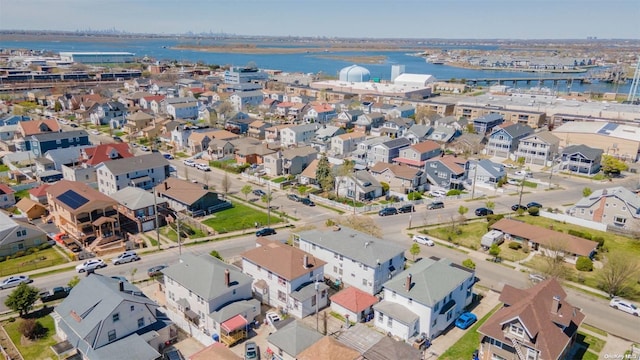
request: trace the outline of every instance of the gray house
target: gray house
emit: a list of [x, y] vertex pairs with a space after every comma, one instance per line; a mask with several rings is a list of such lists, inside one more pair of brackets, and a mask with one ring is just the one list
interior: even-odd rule
[[344, 176], [337, 176], [335, 182], [336, 191], [339, 196], [351, 198], [355, 198], [359, 201], [375, 199], [383, 195], [383, 190], [381, 185], [372, 174], [365, 170], [361, 170]]
[[352, 156], [357, 163], [367, 166], [375, 163], [372, 150], [374, 146], [378, 145], [391, 140], [389, 136], [383, 136], [381, 137], [375, 137], [362, 141], [357, 144], [357, 149], [352, 154]]
[[495, 113], [491, 113], [484, 116], [474, 119], [473, 122], [474, 131], [479, 134], [486, 134], [492, 132], [493, 128], [503, 123], [504, 119], [502, 115]]
[[492, 155], [498, 157], [508, 158], [511, 153], [515, 152], [518, 148], [519, 141], [524, 138], [533, 133], [533, 129], [526, 125], [517, 123], [494, 129], [489, 136], [487, 144], [485, 148], [488, 155]]
[[405, 133], [404, 137], [410, 140], [412, 144], [416, 144], [423, 141], [427, 139], [429, 135], [433, 132], [433, 128], [431, 126], [420, 124], [414, 124]]
[[299, 354], [319, 341], [323, 338], [323, 335], [301, 322], [296, 320], [286, 325], [267, 337], [267, 341], [271, 349], [282, 359], [296, 359]]
[[371, 130], [372, 128], [381, 126], [385, 120], [384, 114], [378, 113], [368, 113], [370, 114], [365, 114], [358, 116], [358, 118], [353, 124], [356, 131], [366, 132]]
[[558, 148], [560, 139], [548, 131], [543, 131], [526, 136], [520, 140], [516, 154], [516, 159], [521, 157], [525, 159], [525, 163], [531, 163], [541, 165], [546, 165], [548, 161], [552, 161], [554, 157], [558, 154]]
[[338, 126], [345, 128], [352, 128], [354, 123], [357, 121], [358, 117], [365, 113], [361, 110], [351, 110], [347, 111], [343, 111], [333, 120], [336, 124]]
[[425, 165], [425, 171], [427, 175], [427, 180], [431, 185], [442, 188], [446, 190], [460, 189], [464, 189], [464, 182], [466, 179], [466, 174], [464, 166], [465, 160], [452, 155], [447, 155], [435, 158], [434, 158], [427, 161]]
[[465, 163], [465, 176], [472, 185], [473, 181], [494, 185], [507, 175], [504, 165], [485, 159], [480, 160], [470, 160]]
[[393, 159], [398, 158], [401, 150], [410, 146], [411, 144], [410, 140], [403, 138], [396, 138], [376, 145], [370, 150], [372, 154], [371, 158], [372, 158], [374, 164], [380, 162], [391, 163]]
[[561, 165], [561, 169], [577, 173], [590, 175], [598, 173], [601, 167], [601, 159], [604, 152], [602, 149], [593, 148], [585, 145], [572, 145], [564, 148], [561, 157], [562, 160]]
[[264, 156], [264, 162], [263, 163], [266, 173], [271, 176], [288, 175], [299, 175], [313, 160], [317, 158], [318, 151], [310, 146], [303, 146], [305, 147], [291, 148], [280, 151]]

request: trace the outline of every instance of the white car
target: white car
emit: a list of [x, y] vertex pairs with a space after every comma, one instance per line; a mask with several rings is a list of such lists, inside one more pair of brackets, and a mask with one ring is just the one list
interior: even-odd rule
[[193, 160], [189, 159], [187, 159], [183, 161], [183, 164], [187, 166], [195, 167], [196, 165], [196, 164]]
[[629, 301], [624, 299], [618, 298], [613, 298], [610, 302], [610, 304], [609, 304], [612, 308], [626, 312], [635, 316], [640, 316], [640, 310], [636, 305]]
[[532, 273], [530, 274], [529, 275], [529, 280], [534, 283], [538, 283], [544, 281], [545, 279], [544, 275]]
[[506, 180], [508, 181], [506, 182], [511, 185], [519, 185], [521, 184], [521, 180], [511, 178], [511, 179]]
[[422, 235], [414, 235], [413, 237], [413, 241], [420, 244], [429, 246], [433, 246], [435, 245], [434, 241], [430, 239], [426, 236]]
[[519, 170], [515, 172], [515, 176], [526, 178], [530, 178], [532, 177], [532, 173], [529, 171], [521, 170]]
[[204, 171], [211, 171], [211, 167], [210, 169], [209, 165], [201, 163], [197, 163], [196, 166], [197, 169]]
[[76, 266], [76, 270], [78, 273], [82, 273], [88, 271], [92, 271], [99, 268], [103, 268], [107, 266], [107, 265], [103, 260], [99, 259], [91, 259], [89, 260], [88, 260], [83, 263]]
[[276, 313], [271, 311], [269, 312], [267, 312], [265, 316], [269, 325], [270, 325], [275, 328], [275, 324], [281, 320], [280, 316]]
[[0, 283], [0, 290], [4, 289], [18, 286], [23, 283], [27, 284], [32, 282], [33, 280], [30, 279], [29, 276], [23, 275], [18, 275], [16, 276], [11, 276], [5, 279], [1, 282]]
[[100, 131], [96, 130], [93, 130], [92, 129], [91, 134], [96, 135], [100, 135]]
[[151, 150], [149, 147], [145, 146], [141, 146], [140, 149], [141, 150], [145, 152], [147, 152]]
[[122, 264], [134, 261], [137, 261], [141, 259], [137, 254], [136, 252], [132, 251], [127, 251], [112, 259], [112, 264], [117, 265]]
[[435, 189], [437, 190], [431, 190], [428, 194], [434, 197], [446, 197], [447, 191], [439, 189]]

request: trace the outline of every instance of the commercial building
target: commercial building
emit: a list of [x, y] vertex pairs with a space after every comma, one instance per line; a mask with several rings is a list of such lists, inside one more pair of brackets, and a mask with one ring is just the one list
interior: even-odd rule
[[61, 61], [80, 63], [129, 63], [134, 61], [135, 53], [125, 52], [60, 52]]

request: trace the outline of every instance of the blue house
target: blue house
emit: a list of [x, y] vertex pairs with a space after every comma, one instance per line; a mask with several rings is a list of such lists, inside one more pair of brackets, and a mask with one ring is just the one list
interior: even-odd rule
[[425, 164], [425, 171], [427, 176], [427, 180], [433, 187], [448, 190], [458, 189], [463, 191], [464, 187], [464, 183], [466, 179], [465, 160], [452, 155], [445, 155], [427, 160]]
[[32, 119], [28, 116], [22, 115], [14, 115], [10, 114], [0, 118], [0, 126], [12, 125], [16, 125], [19, 123], [18, 122], [31, 120]]
[[502, 115], [494, 113], [491, 113], [473, 120], [473, 124], [474, 130], [477, 134], [482, 134], [490, 133], [494, 127], [499, 125], [505, 121]]
[[31, 145], [31, 152], [36, 156], [41, 156], [50, 150], [58, 149], [81, 146], [90, 144], [88, 133], [84, 130], [73, 130], [75, 131], [45, 133], [33, 135], [31, 135], [28, 139]]
[[518, 149], [519, 141], [533, 133], [535, 131], [530, 127], [521, 123], [516, 123], [494, 129], [489, 136], [487, 144], [485, 147], [487, 154], [493, 156], [506, 158]]

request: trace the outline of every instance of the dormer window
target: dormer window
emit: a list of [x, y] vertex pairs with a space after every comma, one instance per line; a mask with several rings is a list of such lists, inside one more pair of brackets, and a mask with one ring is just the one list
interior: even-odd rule
[[511, 324], [510, 327], [510, 333], [522, 338], [523, 336], [524, 338], [524, 329], [516, 324]]

